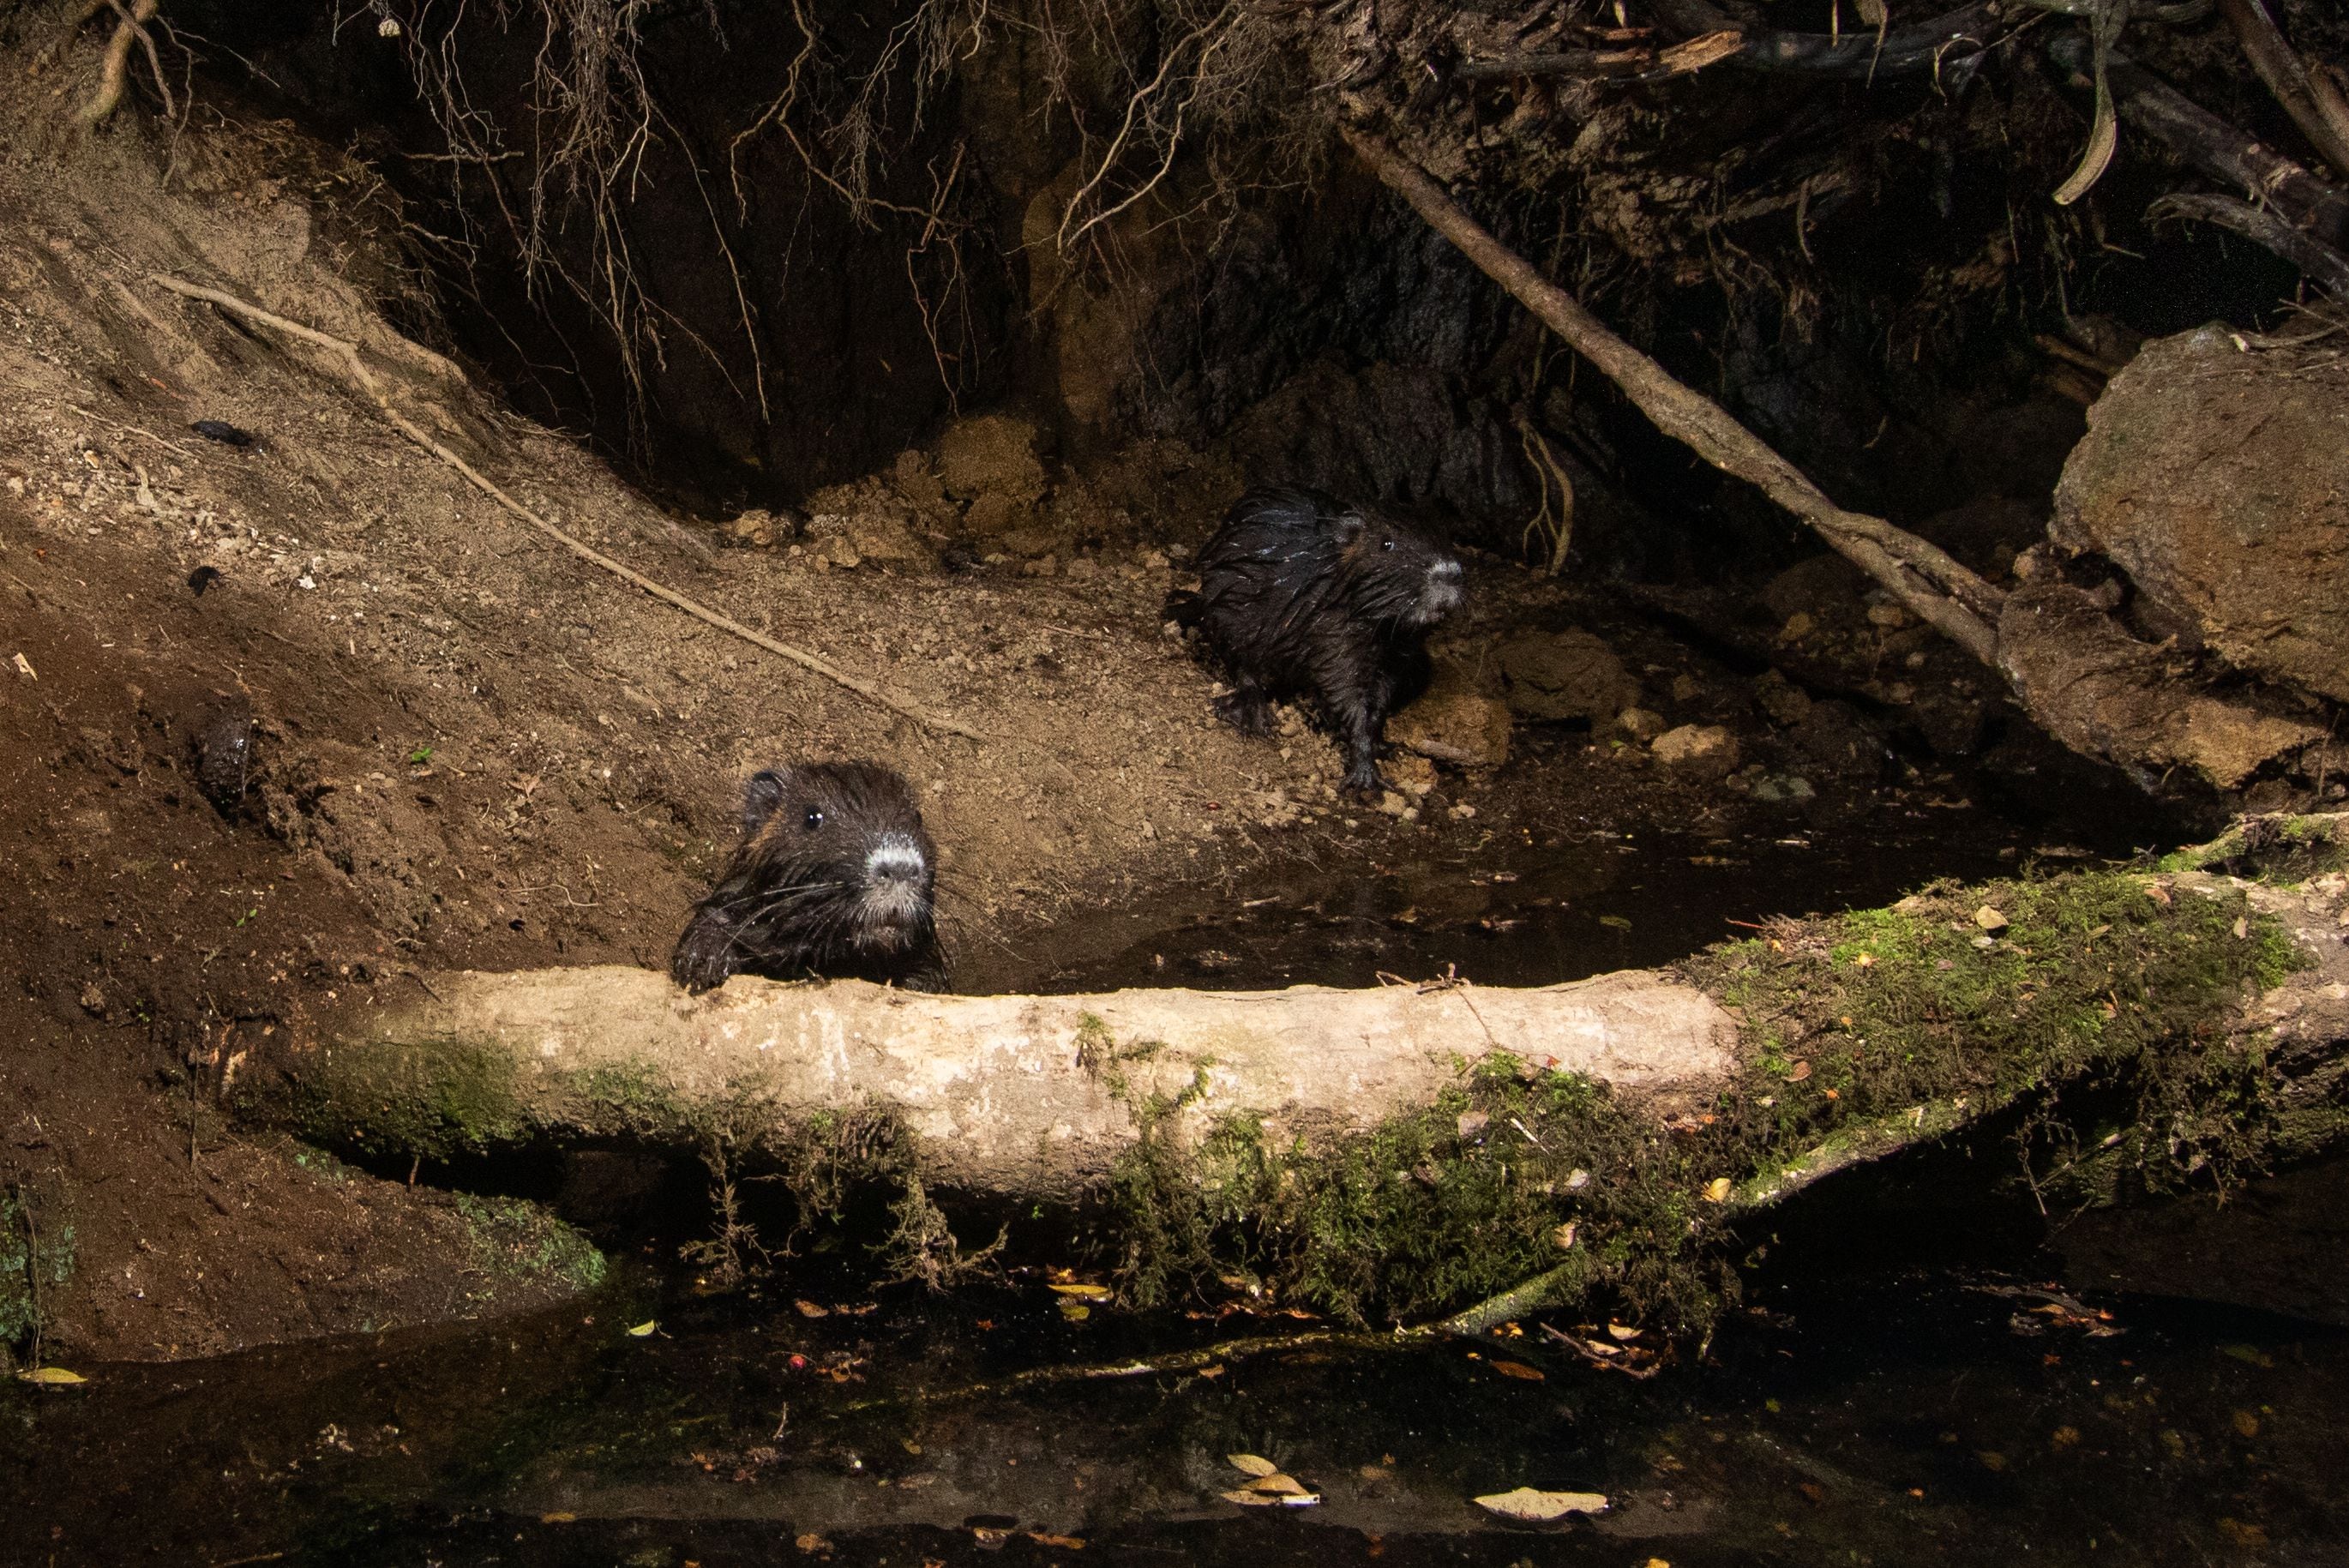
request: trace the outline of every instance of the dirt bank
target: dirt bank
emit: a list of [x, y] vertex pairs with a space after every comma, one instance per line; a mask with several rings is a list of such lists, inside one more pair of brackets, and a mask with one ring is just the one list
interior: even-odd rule
[[[1891, 766], [1879, 730], [1850, 706], [1758, 696], [1747, 676], [1586, 594], [1487, 558], [1471, 561], [1475, 613], [1451, 638], [1469, 685], [1512, 691], [1522, 719], [1508, 763], [1442, 773], [1413, 762], [1380, 809], [1337, 799], [1335, 751], [1299, 725], [1268, 745], [1211, 723], [1208, 677], [1161, 625], [1160, 601], [1242, 476], [1176, 449], [1146, 448], [1083, 476], [958, 484], [953, 438], [830, 496], [803, 531], [783, 518], [719, 528], [662, 513], [561, 435], [512, 418], [388, 325], [432, 320], [390, 244], [399, 219], [360, 165], [205, 99], [176, 131], [126, 116], [95, 138], [21, 97], [0, 126], [0, 872], [21, 894], [2, 906], [0, 1184], [57, 1274], [38, 1308], [53, 1343], [91, 1357], [167, 1357], [543, 1302], [594, 1274], [593, 1253], [531, 1211], [487, 1207], [227, 1130], [211, 1109], [250, 1050], [356, 988], [415, 986], [429, 970], [660, 962], [730, 830], [738, 781], [758, 766], [811, 754], [878, 757], [909, 774], [942, 848], [945, 928], [966, 986], [1032, 983], [1114, 936], [1093, 913], [1286, 854], [1342, 870], [1533, 835], [1667, 822], [1724, 835], [1850, 813], [1945, 795], [1947, 779]], [[926, 727], [619, 583], [512, 520], [455, 470], [394, 431], [315, 348], [153, 285], [181, 276], [358, 344], [408, 417], [560, 528], [698, 599], [978, 732], [978, 742]], [[241, 792], [218, 788], [219, 727], [251, 721]], [[1581, 624], [1612, 645], [1561, 662], [1556, 633]], [[239, 448], [191, 429], [222, 420], [256, 438]]]

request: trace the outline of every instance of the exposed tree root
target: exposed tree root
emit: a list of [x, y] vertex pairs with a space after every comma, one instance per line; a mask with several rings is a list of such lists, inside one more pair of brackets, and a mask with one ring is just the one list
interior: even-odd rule
[[768, 636], [616, 561], [539, 516], [481, 474], [467, 461], [397, 409], [353, 343], [257, 307], [229, 294], [157, 273], [149, 281], [177, 294], [212, 304], [238, 315], [326, 349], [338, 359], [355, 386], [370, 399], [388, 424], [452, 469], [502, 508], [583, 559], [705, 623], [781, 657], [926, 727], [976, 740], [985, 737], [957, 720], [936, 715], [841, 669], [815, 655]]
[[1349, 130], [1347, 139], [1368, 166], [1406, 198], [1427, 222], [1613, 381], [1663, 432], [1683, 442], [1712, 465], [1760, 489], [1896, 595], [1904, 605], [1987, 665], [1996, 661], [1995, 619], [2004, 594], [1936, 547], [1883, 521], [1838, 508], [1802, 473], [1713, 402], [1679, 382], [1475, 222], [1422, 170], [1367, 131]]
[[2149, 211], [2148, 216], [2212, 223], [2246, 238], [2299, 268], [2307, 278], [2337, 298], [2349, 302], [2349, 255], [2294, 227], [2271, 211], [2230, 196], [2212, 194], [2176, 194], [2158, 201]]
[[[2330, 245], [2349, 244], [2349, 191], [2330, 183], [2204, 109], [2116, 50], [2109, 56], [2106, 74], [2118, 112], [2124, 123], [2160, 142], [2182, 160], [2218, 183], [2280, 213], [2286, 221]], [[2086, 86], [2089, 52], [2085, 40], [2069, 36], [2054, 39], [2048, 47], [2051, 57]]]
[[2262, 0], [2220, 0], [2220, 7], [2262, 80], [2337, 176], [2349, 180], [2349, 102], [2323, 70], [2314, 70], [2293, 49]]
[[[1752, 68], [1826, 77], [1873, 79], [1943, 69], [1971, 57], [1989, 46], [2008, 27], [1995, 5], [1971, 3], [1905, 28], [1887, 32], [1859, 31], [1840, 35], [1803, 33], [1772, 28], [1745, 28], [1733, 61]], [[1737, 23], [1706, 0], [1651, 0], [1650, 7], [1671, 29], [1686, 36], [1737, 28]]]

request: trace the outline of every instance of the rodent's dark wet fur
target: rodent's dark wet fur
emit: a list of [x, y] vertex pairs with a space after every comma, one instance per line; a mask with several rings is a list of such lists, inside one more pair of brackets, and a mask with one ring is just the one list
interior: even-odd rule
[[745, 785], [741, 841], [711, 891], [698, 903], [671, 958], [672, 978], [691, 993], [709, 991], [738, 972], [780, 979], [859, 978], [923, 991], [945, 990], [949, 971], [935, 923], [936, 854], [911, 788], [897, 771], [870, 761], [806, 763], [757, 773]]
[[1273, 700], [1309, 696], [1347, 754], [1346, 789], [1367, 792], [1381, 788], [1376, 768], [1385, 717], [1425, 673], [1424, 636], [1463, 600], [1459, 562], [1423, 534], [1309, 489], [1254, 490], [1237, 502], [1199, 554], [1200, 590], [1169, 598], [1168, 614], [1197, 630], [1235, 688], [1214, 705], [1218, 716], [1247, 734], [1269, 732]]

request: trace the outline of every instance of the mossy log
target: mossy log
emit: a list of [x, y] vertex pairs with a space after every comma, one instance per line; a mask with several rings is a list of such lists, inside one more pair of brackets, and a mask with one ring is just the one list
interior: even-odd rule
[[1687, 1317], [1708, 1312], [1723, 1280], [1717, 1248], [1738, 1214], [1776, 1203], [1826, 1175], [2002, 1116], [2034, 1150], [2039, 1179], [2085, 1200], [2236, 1175], [2332, 1143], [2349, 1115], [2349, 958], [2342, 941], [2349, 891], [2331, 818], [2257, 822], [2152, 870], [2081, 872], [1926, 891], [1890, 908], [1774, 926], [1674, 967], [1532, 990], [1453, 984], [1234, 994], [1164, 990], [1062, 997], [909, 995], [856, 983], [796, 986], [738, 979], [708, 997], [686, 997], [658, 975], [616, 968], [437, 976], [279, 1056], [245, 1087], [247, 1110], [319, 1141], [378, 1154], [436, 1159], [500, 1145], [624, 1139], [766, 1161], [835, 1204], [843, 1174], [900, 1180], [918, 1207], [925, 1186], [1021, 1201], [1105, 1197], [1119, 1218], [1128, 1295], [1150, 1301], [1187, 1277], [1238, 1275], [1350, 1314], [1425, 1315], [1502, 1293], [1517, 1306], [1602, 1287]]

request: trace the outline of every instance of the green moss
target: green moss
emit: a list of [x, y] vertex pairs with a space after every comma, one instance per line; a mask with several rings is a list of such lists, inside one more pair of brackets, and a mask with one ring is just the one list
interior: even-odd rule
[[25, 1187], [14, 1185], [0, 1191], [0, 1371], [5, 1369], [13, 1347], [23, 1347], [37, 1337], [57, 1293], [68, 1284], [76, 1267], [78, 1250], [75, 1227], [58, 1216], [42, 1213]]
[[244, 1102], [243, 1113], [287, 1128], [309, 1141], [329, 1148], [440, 1161], [517, 1141], [527, 1130], [515, 1090], [515, 1068], [509, 1055], [457, 1042], [439, 1041], [409, 1046], [355, 1046], [320, 1053]]
[[2315, 877], [2349, 871], [2349, 815], [2335, 814], [2306, 816], [2276, 814], [2244, 818], [2218, 839], [2161, 858], [2157, 868], [2165, 872], [2211, 871], [2281, 886], [2299, 885]]
[[555, 1281], [578, 1293], [594, 1289], [604, 1281], [607, 1266], [605, 1257], [583, 1234], [542, 1206], [523, 1200], [460, 1194], [455, 1202], [458, 1213], [466, 1221], [477, 1264], [495, 1280], [531, 1282]]
[[1746, 1067], [1714, 1100], [1663, 1125], [1597, 1083], [1488, 1056], [1428, 1110], [1396, 1117], [1330, 1150], [1276, 1147], [1256, 1122], [1227, 1119], [1190, 1147], [1175, 1135], [1182, 1099], [1136, 1107], [1139, 1140], [1115, 1167], [1110, 1194], [1126, 1229], [1125, 1288], [1138, 1303], [1162, 1301], [1202, 1275], [1253, 1285], [1349, 1318], [1423, 1316], [1495, 1294], [1551, 1269], [1560, 1300], [1604, 1290], [1619, 1309], [1690, 1327], [1705, 1324], [1736, 1286], [1724, 1245], [1735, 1214], [1855, 1159], [1947, 1132], [2019, 1100], [2035, 1109], [2027, 1130], [2047, 1174], [2079, 1165], [2080, 1124], [2095, 1112], [2111, 1116], [2095, 1135], [2100, 1178], [2159, 1188], [2207, 1171], [2223, 1179], [2323, 1130], [2284, 1124], [2267, 1109], [2263, 1061], [2230, 1045], [2227, 1026], [2248, 991], [2274, 985], [2301, 961], [2288, 936], [2234, 893], [2152, 891], [2139, 875], [2092, 873], [1930, 891], [1895, 908], [1775, 926], [1760, 938], [1708, 951], [1682, 969], [1741, 1017]]

